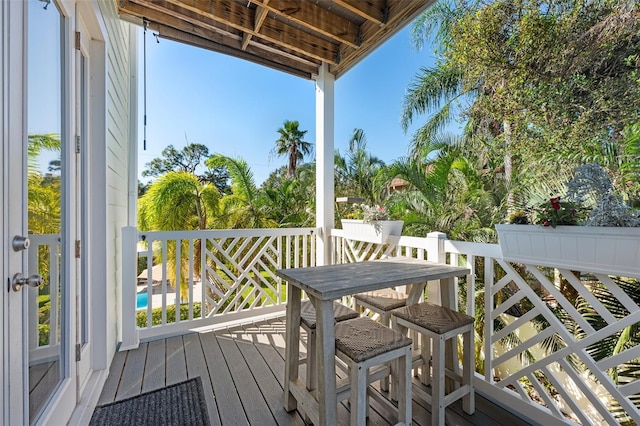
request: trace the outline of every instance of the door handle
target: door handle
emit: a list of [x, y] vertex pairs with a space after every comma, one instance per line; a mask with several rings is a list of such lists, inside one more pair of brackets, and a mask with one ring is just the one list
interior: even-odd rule
[[43, 278], [40, 274], [35, 274], [28, 277], [24, 277], [22, 273], [17, 273], [13, 276], [11, 288], [15, 291], [20, 291], [24, 285], [32, 287], [39, 287], [43, 282]]
[[30, 245], [30, 241], [28, 237], [17, 235], [13, 238], [12, 242], [12, 246], [13, 250], [17, 252], [19, 251], [28, 249]]

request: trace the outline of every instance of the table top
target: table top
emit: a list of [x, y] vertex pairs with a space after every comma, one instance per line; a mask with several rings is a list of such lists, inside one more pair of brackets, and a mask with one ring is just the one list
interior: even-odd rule
[[468, 268], [454, 266], [406, 257], [394, 257], [379, 260], [301, 268], [294, 268], [277, 270], [276, 275], [305, 291], [309, 295], [322, 300], [334, 300], [348, 295], [390, 287], [421, 283], [440, 279], [464, 276], [470, 273]]

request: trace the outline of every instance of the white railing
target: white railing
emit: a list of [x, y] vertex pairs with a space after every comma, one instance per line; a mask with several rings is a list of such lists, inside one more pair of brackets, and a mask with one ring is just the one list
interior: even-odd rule
[[[124, 287], [122, 305], [123, 328], [121, 350], [136, 347], [141, 339], [148, 339], [199, 327], [208, 326], [283, 311], [286, 305], [286, 294], [282, 282], [275, 274], [275, 270], [283, 268], [315, 266], [317, 228], [221, 230], [191, 231], [140, 232], [134, 227], [123, 228], [123, 279]], [[138, 258], [147, 270], [140, 279], [142, 286], [137, 286]], [[136, 310], [139, 295], [146, 295], [146, 306]]]
[[[387, 256], [407, 256], [468, 267], [472, 273], [457, 282], [460, 308], [476, 318], [476, 364], [477, 390], [524, 416], [544, 424], [593, 424], [640, 423], [640, 412], [636, 407], [640, 398], [640, 381], [636, 380], [640, 356], [639, 340], [640, 310], [633, 289], [638, 280], [620, 280], [615, 271], [608, 275], [505, 262], [499, 245], [447, 240], [444, 234], [432, 233], [425, 237], [391, 237], [384, 245], [345, 239], [341, 230], [331, 230], [332, 263], [340, 263], [372, 260]], [[283, 310], [286, 302], [285, 288], [273, 272], [279, 268], [313, 266], [315, 262], [315, 240], [318, 228], [139, 233], [134, 227], [123, 230], [124, 282], [128, 285], [123, 296], [123, 348], [136, 346], [138, 341], [206, 325], [213, 325]], [[151, 324], [152, 305], [146, 306], [146, 322], [138, 328], [134, 326], [136, 261], [140, 257], [148, 268], [144, 291], [149, 299], [157, 298], [157, 325]], [[169, 310], [180, 305], [180, 297], [170, 296], [171, 281], [183, 281], [183, 317], [169, 318]], [[428, 283], [427, 299], [439, 303], [436, 283]], [[153, 264], [160, 265], [160, 278], [153, 284]], [[202, 280], [198, 280], [196, 264], [200, 265]], [[201, 311], [197, 309], [196, 294], [200, 297]], [[614, 348], [604, 353], [602, 347]], [[157, 286], [159, 295], [152, 295]]]
[[[466, 301], [463, 310], [476, 318], [476, 349], [477, 390], [542, 424], [559, 423], [593, 425], [627, 423], [640, 425], [640, 412], [634, 403], [640, 404], [640, 381], [636, 372], [640, 363], [639, 327], [640, 323], [640, 300], [634, 296], [639, 276], [621, 280], [613, 269], [609, 274], [582, 272], [524, 264], [513, 264], [503, 260], [500, 245], [462, 242], [446, 240], [442, 234], [430, 234], [427, 238], [391, 237], [384, 246], [345, 239], [340, 229], [331, 232], [334, 250], [333, 261], [337, 263], [370, 260], [386, 256], [401, 255], [440, 261], [468, 267], [472, 272], [461, 284], [459, 293]], [[427, 298], [438, 297], [430, 288]]]
[[[43, 276], [43, 287], [49, 289], [48, 294], [44, 294], [40, 297], [41, 289], [30, 287], [25, 289], [28, 293], [28, 342], [30, 362], [45, 362], [59, 356], [60, 304], [59, 294], [61, 274], [60, 267], [61, 243], [59, 234], [29, 234], [30, 245], [28, 252], [28, 275], [39, 274]], [[45, 296], [49, 296], [48, 301]]]

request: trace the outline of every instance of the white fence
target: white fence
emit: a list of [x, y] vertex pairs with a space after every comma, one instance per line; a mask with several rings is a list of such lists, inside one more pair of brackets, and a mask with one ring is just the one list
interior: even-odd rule
[[[283, 268], [315, 266], [316, 237], [319, 230], [315, 228], [140, 232], [134, 227], [123, 228], [123, 282], [125, 286], [123, 293], [123, 339], [121, 350], [136, 346], [140, 340], [174, 333], [193, 328], [213, 325], [283, 311], [286, 304], [286, 295], [281, 280], [275, 276], [275, 270]], [[137, 280], [137, 259], [141, 259], [146, 272]], [[136, 309], [139, 295], [146, 295], [146, 305], [142, 310]], [[138, 324], [131, 322], [138, 317]]]
[[[469, 267], [471, 274], [459, 281], [459, 307], [476, 318], [476, 371], [478, 391], [543, 424], [640, 424], [640, 412], [636, 407], [640, 400], [640, 318], [638, 278], [628, 279], [606, 274], [510, 263], [503, 260], [500, 245], [462, 242], [447, 240], [444, 234], [433, 233], [426, 237], [391, 237], [384, 245], [345, 239], [341, 230], [332, 230], [330, 237], [333, 248], [331, 262], [338, 263], [373, 260], [386, 256], [407, 256]], [[139, 233], [135, 228], [125, 228], [123, 236], [125, 258], [124, 283], [131, 283], [123, 298], [123, 348], [137, 345], [138, 339], [170, 334], [181, 330], [256, 316], [269, 312], [282, 311], [286, 302], [285, 287], [273, 272], [279, 268], [313, 266], [315, 262], [315, 241], [318, 229], [285, 229]], [[146, 324], [139, 328], [131, 327], [135, 311], [136, 248], [144, 239], [142, 257], [148, 267], [155, 263], [161, 264], [160, 295], [158, 325], [150, 324], [151, 306], [147, 306]], [[169, 278], [183, 283], [183, 320], [177, 317], [172, 322], [167, 318], [168, 306], [179, 306], [179, 298], [168, 300]], [[149, 268], [145, 289], [150, 299], [153, 292], [153, 272]], [[430, 283], [426, 298], [438, 302], [437, 286]], [[201, 310], [196, 316], [194, 288], [201, 294]], [[203, 285], [196, 287], [199, 263]]]
[[[513, 264], [503, 260], [499, 245], [452, 241], [444, 239], [442, 234], [430, 234], [427, 238], [391, 237], [385, 246], [344, 239], [340, 230], [333, 230], [334, 263], [371, 260], [386, 256], [404, 255], [469, 267], [472, 272], [461, 284], [458, 293], [464, 300], [460, 308], [476, 318], [476, 353], [477, 389], [541, 424], [640, 424], [640, 379], [640, 290], [637, 276], [630, 278], [617, 277], [615, 269], [608, 274], [545, 267], [529, 264]], [[437, 298], [437, 294], [430, 291], [426, 298]]]

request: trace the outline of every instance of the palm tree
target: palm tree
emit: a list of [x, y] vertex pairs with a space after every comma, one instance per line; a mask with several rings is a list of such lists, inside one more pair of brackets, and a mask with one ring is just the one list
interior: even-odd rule
[[211, 168], [226, 166], [231, 178], [231, 188], [232, 194], [223, 196], [220, 202], [221, 213], [216, 223], [222, 227], [230, 229], [272, 228], [277, 227], [277, 223], [267, 217], [265, 206], [260, 203], [261, 195], [255, 183], [251, 170], [245, 161], [239, 158], [231, 158], [219, 154], [211, 157], [206, 161], [206, 165]]
[[[486, 134], [492, 143], [503, 143], [504, 182], [508, 190], [507, 201], [509, 209], [513, 208], [514, 200], [512, 179], [513, 175], [512, 142], [515, 130], [511, 119], [503, 113], [503, 117], [494, 117], [484, 106], [491, 103], [492, 97], [500, 97], [499, 92], [504, 92], [505, 80], [489, 81], [484, 77], [477, 78], [470, 76], [465, 67], [449, 55], [444, 54], [434, 68], [422, 68], [414, 78], [404, 98], [401, 117], [401, 123], [405, 132], [412, 123], [416, 115], [432, 114], [425, 123], [414, 133], [411, 143], [412, 156], [416, 159], [424, 158], [424, 151], [431, 139], [444, 130], [453, 120], [456, 105], [463, 102], [467, 104], [465, 111], [470, 118], [465, 127], [468, 142], [473, 135]], [[440, 1], [426, 11], [415, 21], [411, 35], [414, 46], [419, 49], [423, 46], [425, 40], [434, 34], [435, 45], [445, 54], [454, 44], [452, 30], [462, 17], [471, 15], [482, 3], [474, 1], [467, 2]]]
[[281, 136], [275, 141], [276, 145], [272, 152], [279, 156], [288, 156], [288, 174], [290, 178], [294, 178], [298, 164], [301, 163], [305, 156], [310, 154], [312, 149], [312, 143], [303, 140], [307, 130], [299, 130], [299, 121], [284, 121], [283, 127], [277, 130]]
[[152, 183], [145, 195], [140, 198], [139, 207], [139, 226], [141, 230], [153, 229], [162, 230], [183, 230], [206, 229], [217, 212], [220, 193], [214, 185], [200, 182], [197, 176], [187, 172], [178, 172], [172, 171], [160, 177]]
[[498, 210], [494, 196], [486, 187], [481, 174], [476, 168], [472, 159], [467, 158], [454, 139], [446, 142], [432, 143], [427, 147], [429, 157], [435, 157], [427, 162], [421, 162], [410, 159], [400, 159], [390, 166], [390, 174], [401, 177], [409, 183], [409, 190], [394, 193], [390, 198], [393, 202], [394, 210], [407, 212], [404, 218], [406, 224], [405, 228], [412, 234], [419, 235], [435, 230], [447, 233], [453, 239], [488, 241], [494, 233], [492, 227]]
[[61, 226], [60, 206], [61, 202], [60, 176], [46, 177], [39, 171], [37, 161], [40, 153], [45, 150], [61, 153], [61, 140], [59, 135], [53, 134], [33, 134], [28, 137], [28, 220], [29, 232], [33, 234], [56, 234], [60, 232]]
[[315, 172], [313, 164], [305, 164], [298, 168], [295, 179], [289, 179], [286, 175], [286, 166], [275, 172], [264, 183], [262, 187], [264, 197], [263, 199], [268, 217], [276, 221], [280, 227], [294, 227], [313, 226], [315, 218], [312, 207], [315, 193]]
[[376, 204], [381, 202], [383, 182], [380, 172], [384, 169], [384, 162], [367, 151], [367, 144], [366, 137], [362, 129], [354, 129], [353, 135], [349, 141], [348, 151], [344, 157], [340, 156], [339, 151], [335, 157], [336, 167], [336, 172], [340, 183], [346, 187], [347, 195], [363, 197], [368, 204]]
[[[219, 207], [220, 194], [218, 190], [213, 184], [200, 182], [197, 176], [183, 171], [171, 171], [155, 180], [144, 195], [139, 200], [138, 226], [140, 230], [203, 230], [208, 228], [217, 214]], [[168, 275], [176, 277], [176, 243], [167, 245]], [[188, 264], [187, 259], [180, 259], [181, 269], [182, 269], [180, 286], [181, 296], [186, 298], [188, 289], [186, 280]], [[194, 256], [199, 260], [202, 248], [202, 241], [196, 244]], [[195, 261], [195, 275], [200, 275], [200, 263]], [[182, 243], [186, 245], [180, 249], [183, 254], [187, 252], [186, 242]]]

